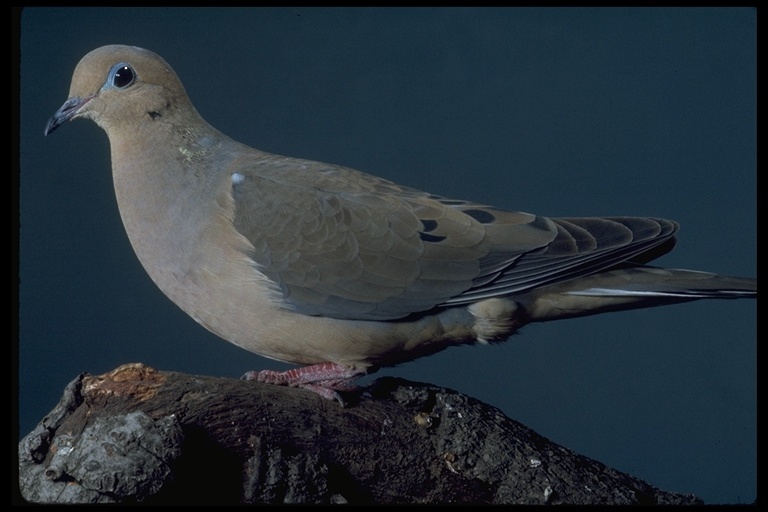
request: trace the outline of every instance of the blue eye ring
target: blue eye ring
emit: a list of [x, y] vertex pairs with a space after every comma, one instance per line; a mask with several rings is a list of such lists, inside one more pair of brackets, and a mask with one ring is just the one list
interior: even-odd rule
[[107, 81], [107, 86], [119, 89], [125, 89], [135, 82], [137, 75], [133, 68], [127, 63], [122, 62], [113, 66], [109, 73]]

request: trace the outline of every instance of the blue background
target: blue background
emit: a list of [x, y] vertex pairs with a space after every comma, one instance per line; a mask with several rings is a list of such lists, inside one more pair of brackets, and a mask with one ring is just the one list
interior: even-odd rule
[[[288, 367], [248, 353], [216, 338], [183, 314], [155, 288], [135, 258], [123, 230], [112, 191], [108, 139], [91, 121], [70, 122], [48, 138], [41, 136], [46, 120], [67, 98], [72, 71], [83, 54], [106, 43], [142, 45], [164, 57], [181, 77], [194, 104], [210, 123], [237, 140], [267, 151], [346, 165], [435, 193], [551, 216], [649, 215], [673, 218], [682, 224], [678, 246], [659, 265], [756, 276], [756, 11], [747, 8], [665, 9], [420, 9], [168, 9], [96, 9], [40, 8], [23, 10], [21, 21], [19, 428], [23, 436], [55, 405], [65, 384], [81, 372], [102, 373], [127, 362], [142, 362], [163, 370], [236, 377], [248, 370]], [[707, 301], [528, 326], [506, 344], [458, 348], [378, 373], [447, 386], [487, 402], [554, 441], [667, 490], [696, 494], [711, 503], [748, 503], [756, 499], [756, 305], [754, 301]]]

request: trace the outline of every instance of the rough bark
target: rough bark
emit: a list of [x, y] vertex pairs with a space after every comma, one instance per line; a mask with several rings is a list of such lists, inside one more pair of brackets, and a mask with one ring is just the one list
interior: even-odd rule
[[553, 443], [490, 406], [456, 392], [431, 385], [384, 378], [350, 396], [352, 402], [343, 408], [308, 391], [236, 380], [157, 371], [141, 364], [130, 364], [100, 376], [81, 375], [68, 385], [60, 403], [19, 445], [19, 485], [23, 498], [34, 503], [236, 504], [241, 503], [351, 503], [627, 504], [701, 504], [697, 497], [666, 492]]

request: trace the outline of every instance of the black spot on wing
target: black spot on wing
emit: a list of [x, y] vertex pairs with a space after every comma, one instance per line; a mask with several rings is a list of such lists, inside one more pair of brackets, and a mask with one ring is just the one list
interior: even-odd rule
[[421, 222], [423, 227], [422, 230], [423, 233], [427, 233], [432, 231], [437, 228], [438, 223], [434, 220], [426, 220], [422, 219]]
[[446, 237], [444, 236], [437, 236], [422, 232], [419, 232], [420, 239], [423, 241], [428, 242], [437, 243], [442, 241], [446, 239]]
[[466, 201], [460, 200], [453, 200], [449, 199], [439, 198], [436, 197], [440, 203], [441, 203], [447, 206], [457, 206], [461, 205], [466, 204]]
[[483, 224], [488, 224], [493, 222], [497, 219], [493, 214], [486, 210], [476, 209], [467, 209], [462, 212], [473, 218], [477, 221]]

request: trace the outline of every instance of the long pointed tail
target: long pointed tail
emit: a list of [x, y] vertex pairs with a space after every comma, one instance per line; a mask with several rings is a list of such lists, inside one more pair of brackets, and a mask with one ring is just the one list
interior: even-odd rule
[[532, 291], [530, 303], [526, 305], [532, 321], [542, 321], [557, 318], [589, 315], [609, 311], [642, 308], [702, 299], [757, 298], [757, 280], [752, 278], [733, 277], [698, 271], [641, 266], [617, 269], [575, 279]]

